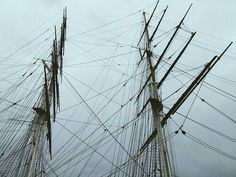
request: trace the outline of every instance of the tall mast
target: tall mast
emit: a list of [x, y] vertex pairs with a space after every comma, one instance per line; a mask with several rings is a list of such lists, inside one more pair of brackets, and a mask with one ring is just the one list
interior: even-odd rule
[[[157, 156], [159, 152], [159, 166], [160, 176], [166, 177], [170, 177], [173, 175], [172, 172], [165, 135], [165, 125], [172, 114], [174, 114], [183, 103], [194, 90], [202, 81], [214, 66], [220, 59], [232, 44], [232, 41], [221, 54], [220, 56], [214, 56], [210, 62], [206, 64], [204, 68], [198, 75], [186, 90], [169, 111], [164, 116], [163, 111], [163, 106], [161, 101], [161, 97], [159, 93], [159, 89], [172, 70], [187, 48], [192, 40], [196, 33], [191, 32], [191, 36], [175, 60], [159, 82], [157, 80], [155, 72], [159, 64], [169, 48], [182, 24], [190, 9], [192, 5], [191, 5], [178, 25], [170, 39], [162, 52], [154, 66], [152, 58], [153, 56], [152, 45], [152, 41], [155, 34], [163, 18], [167, 8], [165, 10], [159, 22], [150, 38], [148, 27], [151, 19], [156, 8], [156, 6], [148, 21], [146, 19], [145, 13], [143, 13], [144, 20], [145, 24], [144, 31], [142, 34], [141, 38], [145, 37], [144, 40], [145, 41], [143, 54], [139, 49], [141, 59], [138, 65], [146, 58], [147, 70], [147, 79], [144, 84], [141, 88], [137, 97], [137, 101], [146, 87], [148, 89], [150, 97], [144, 105], [138, 115], [139, 116], [144, 110], [150, 104], [153, 117], [153, 123], [152, 125], [153, 129], [151, 135], [147, 138], [145, 142], [142, 146], [140, 150], [140, 154], [151, 145], [151, 153], [154, 157], [154, 160], [152, 162], [152, 166], [154, 163], [154, 167], [157, 167], [158, 160]], [[157, 176], [156, 172], [153, 176]], [[140, 38], [139, 44], [141, 40]]]
[[148, 87], [149, 87], [150, 100], [153, 117], [153, 131], [156, 135], [153, 141], [155, 144], [154, 143], [154, 148], [152, 148], [152, 153], [154, 156], [154, 166], [157, 166], [157, 153], [159, 153], [160, 163], [161, 161], [160, 167], [161, 172], [164, 177], [170, 177], [171, 175], [171, 170], [168, 158], [169, 159], [165, 142], [165, 138], [161, 124], [162, 103], [161, 102], [157, 87], [157, 81], [154, 68], [153, 67], [152, 54], [152, 50], [151, 45], [152, 47], [152, 42], [149, 35], [148, 26], [145, 14], [145, 11], [143, 14], [145, 25], [145, 29], [146, 45], [145, 43], [146, 49], [146, 56], [147, 64], [148, 68], [149, 68], [147, 72], [150, 74], [151, 78], [150, 78]]
[[[32, 108], [36, 112], [32, 127], [33, 133], [30, 137], [28, 141], [32, 141], [32, 145], [31, 150], [29, 153], [29, 158], [27, 164], [26, 170], [22, 173], [20, 169], [16, 174], [18, 176], [22, 176], [31, 177], [36, 175], [35, 172], [40, 173], [44, 173], [44, 169], [39, 172], [37, 169], [38, 162], [40, 161], [38, 153], [43, 148], [42, 143], [43, 139], [47, 138], [50, 157], [52, 159], [52, 146], [51, 142], [52, 138], [51, 127], [51, 118], [52, 116], [55, 122], [55, 116], [57, 107], [59, 107], [59, 86], [58, 81], [59, 73], [62, 74], [62, 67], [64, 51], [64, 46], [66, 31], [66, 24], [67, 14], [66, 9], [63, 12], [63, 21], [61, 27], [61, 31], [60, 40], [57, 42], [56, 29], [55, 27], [55, 38], [53, 42], [53, 47], [51, 57], [51, 67], [47, 66], [46, 62], [43, 60], [44, 70], [44, 86], [40, 98], [39, 102], [35, 103], [35, 107]], [[53, 115], [51, 116], [50, 112], [51, 106], [53, 110]], [[44, 136], [46, 129], [46, 137]]]
[[[141, 38], [145, 37], [144, 39], [145, 43], [144, 45], [145, 49], [142, 55], [141, 52], [141, 60], [139, 64], [146, 58], [147, 68], [147, 79], [146, 81], [140, 90], [139, 95], [138, 93], [137, 100], [139, 98], [146, 87], [148, 87], [148, 91], [150, 96], [148, 100], [141, 110], [139, 116], [148, 104], [149, 106], [150, 104], [153, 117], [152, 126], [153, 129], [151, 135], [147, 138], [145, 142], [142, 146], [140, 150], [142, 153], [150, 144], [152, 145], [151, 149], [151, 153], [154, 157], [153, 163], [156, 171], [153, 176], [157, 176], [157, 170], [160, 171], [160, 176], [169, 177], [172, 175], [171, 165], [169, 157], [168, 152], [165, 135], [165, 129], [162, 124], [163, 118], [163, 106], [161, 101], [161, 97], [159, 93], [159, 89], [163, 82], [182, 55], [191, 41], [195, 34], [194, 32], [191, 37], [170, 68], [161, 80], [159, 84], [156, 77], [156, 70], [158, 66], [174, 39], [180, 28], [192, 5], [191, 5], [177, 26], [173, 34], [162, 52], [154, 66], [153, 59], [152, 42], [155, 35], [160, 25], [167, 10], [168, 6], [167, 6], [162, 15], [152, 35], [149, 34], [149, 24], [151, 20], [156, 9], [156, 5], [155, 7], [148, 21], [147, 21], [145, 13], [143, 13], [143, 16], [145, 24], [144, 31], [142, 34]], [[140, 38], [139, 44], [141, 40]]]

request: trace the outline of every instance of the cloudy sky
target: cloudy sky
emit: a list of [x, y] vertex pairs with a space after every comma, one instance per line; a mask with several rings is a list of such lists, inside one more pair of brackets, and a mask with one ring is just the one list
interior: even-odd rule
[[[7, 56], [11, 56], [12, 53], [26, 44], [39, 34], [50, 28], [55, 24], [59, 25], [61, 18], [63, 8], [67, 5], [68, 13], [68, 23], [72, 30], [68, 32], [68, 36], [72, 37], [78, 33], [91, 29], [136, 12], [145, 10], [150, 13], [156, 1], [148, 0], [102, 0], [98, 1], [92, 0], [33, 0], [23, 0], [19, 1], [11, 0], [0, 0], [0, 20], [1, 24], [0, 33], [1, 38], [0, 49], [0, 57], [3, 58]], [[193, 6], [189, 14], [184, 23], [187, 28], [197, 32], [199, 41], [205, 43], [203, 44], [217, 53], [222, 51], [230, 41], [236, 42], [236, 22], [235, 24], [236, 13], [235, 9], [236, 5], [236, 0], [165, 0], [161, 0], [159, 11], [169, 5], [168, 13], [165, 19], [166, 27], [177, 24], [191, 3], [193, 2]], [[204, 148], [180, 135], [175, 137], [176, 149], [176, 153], [178, 172], [178, 176], [183, 177], [199, 176], [203, 177], [220, 176], [231, 177], [236, 176], [236, 161], [228, 159], [210, 150]], [[227, 54], [221, 66], [217, 66], [213, 73], [234, 81], [236, 77], [235, 69], [236, 63], [236, 45], [234, 44]], [[232, 137], [236, 138], [235, 125], [222, 125], [223, 121], [217, 124], [217, 120], [208, 120], [202, 121], [209, 124], [212, 123], [216, 129], [221, 128], [221, 130]], [[235, 144], [228, 144], [214, 136], [212, 143], [232, 155], [236, 156], [236, 148]], [[234, 110], [236, 105], [219, 98], [217, 105], [231, 115], [236, 115]], [[200, 117], [214, 117], [218, 115], [213, 112], [205, 114], [208, 109], [203, 106], [195, 107], [193, 118]], [[186, 126], [189, 125], [188, 130], [192, 130], [194, 135], [200, 134], [199, 139], [203, 136], [206, 141], [211, 140], [212, 135], [205, 132], [198, 132], [202, 130], [187, 121]], [[226, 91], [236, 95], [235, 91], [235, 87], [226, 84]], [[214, 94], [210, 95], [203, 91], [202, 95], [208, 98], [210, 101], [214, 102]], [[209, 80], [224, 90], [221, 83], [213, 80]], [[208, 56], [214, 56], [210, 51]], [[67, 64], [74, 64], [73, 60]], [[191, 57], [196, 59], [194, 63], [198, 60], [192, 55]], [[141, 16], [133, 19], [141, 19]], [[198, 112], [199, 108], [203, 111]], [[138, 13], [137, 16], [142, 13]]]

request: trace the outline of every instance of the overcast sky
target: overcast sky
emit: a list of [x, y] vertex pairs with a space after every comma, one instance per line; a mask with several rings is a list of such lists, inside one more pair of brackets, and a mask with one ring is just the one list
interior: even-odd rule
[[[148, 0], [101, 0], [97, 1], [93, 0], [23, 0], [19, 1], [13, 0], [0, 0], [0, 20], [1, 24], [0, 33], [1, 38], [0, 47], [0, 57], [8, 56], [13, 51], [22, 46], [36, 36], [55, 23], [60, 24], [60, 20], [62, 15], [62, 10], [66, 5], [68, 9], [68, 22], [73, 27], [81, 31], [93, 28], [124, 16], [131, 14], [140, 10], [151, 11], [156, 1]], [[174, 0], [162, 0], [158, 9], [163, 9], [166, 5], [170, 5], [166, 19], [166, 23], [176, 25], [189, 6], [193, 1], [193, 6], [188, 16], [185, 21], [186, 26], [193, 31], [197, 31], [202, 40], [199, 41], [204, 41], [217, 47], [217, 51], [222, 51], [230, 41], [236, 42], [236, 25], [235, 21], [236, 17], [236, 0]], [[230, 160], [224, 158], [214, 152], [205, 149], [200, 146], [195, 147], [196, 143], [187, 143], [191, 140], [185, 140], [179, 135], [175, 140], [178, 146], [176, 152], [178, 167], [179, 177], [209, 177], [213, 176], [222, 177], [220, 176], [231, 177], [236, 176], [236, 161]], [[230, 79], [236, 81], [235, 69], [236, 63], [236, 46], [235, 43], [229, 51], [228, 56], [224, 59], [228, 62], [216, 68], [215, 73]], [[224, 103], [221, 108], [227, 109], [231, 115], [235, 115], [233, 111], [235, 105], [231, 105]], [[227, 151], [236, 157], [236, 146], [225, 145]], [[228, 126], [231, 130], [225, 131], [236, 138], [235, 126]], [[232, 91], [232, 94], [236, 95], [234, 88], [227, 87], [228, 91]], [[192, 151], [193, 145], [198, 151]], [[204, 113], [200, 113], [197, 116], [207, 115]], [[199, 130], [194, 130], [195, 134]], [[198, 153], [203, 153], [199, 157]], [[219, 141], [218, 145], [222, 144]], [[83, 24], [86, 26], [81, 26]]]

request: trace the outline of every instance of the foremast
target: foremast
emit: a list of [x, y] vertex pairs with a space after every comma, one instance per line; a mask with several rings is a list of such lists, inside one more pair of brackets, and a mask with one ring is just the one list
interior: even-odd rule
[[[32, 147], [29, 153], [27, 165], [25, 170], [20, 169], [16, 172], [17, 176], [25, 176], [30, 177], [46, 173], [45, 172], [44, 169], [38, 170], [35, 168], [39, 168], [38, 164], [43, 163], [44, 159], [41, 159], [38, 155], [38, 151], [44, 150], [43, 149], [44, 142], [43, 144], [42, 140], [46, 138], [48, 142], [48, 147], [51, 160], [52, 158], [52, 144], [51, 121], [51, 116], [55, 122], [56, 112], [60, 105], [59, 94], [59, 79], [62, 75], [63, 62], [63, 58], [65, 45], [66, 32], [67, 11], [66, 7], [63, 12], [63, 20], [61, 26], [61, 30], [59, 40], [57, 38], [56, 26], [55, 29], [55, 38], [53, 42], [53, 47], [51, 55], [51, 63], [49, 67], [43, 59], [44, 73], [44, 86], [38, 101], [33, 108], [36, 113], [33, 121], [31, 133], [33, 131], [27, 142], [31, 141]], [[51, 115], [50, 111], [52, 109], [53, 113]], [[24, 164], [18, 166], [25, 166]], [[35, 174], [35, 172], [38, 173], [40, 174]]]

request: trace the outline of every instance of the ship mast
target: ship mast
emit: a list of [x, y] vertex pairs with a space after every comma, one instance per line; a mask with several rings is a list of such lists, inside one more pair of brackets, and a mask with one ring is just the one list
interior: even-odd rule
[[[144, 84], [141, 88], [138, 94], [137, 101], [141, 96], [145, 88], [148, 88], [149, 98], [142, 108], [138, 115], [139, 117], [143, 111], [151, 104], [151, 110], [153, 117], [152, 125], [153, 129], [151, 135], [147, 138], [145, 142], [142, 146], [140, 150], [140, 154], [145, 152], [149, 145], [151, 145], [151, 153], [154, 158], [152, 158], [152, 168], [153, 172], [152, 176], [156, 177], [158, 175], [157, 171], [160, 171], [160, 176], [166, 177], [170, 177], [175, 174], [173, 169], [172, 171], [170, 159], [168, 153], [168, 149], [166, 141], [165, 132], [165, 125], [172, 114], [174, 114], [178, 109], [185, 101], [188, 97], [194, 90], [203, 80], [214, 66], [220, 59], [232, 44], [232, 41], [221, 54], [220, 56], [214, 56], [210, 62], [206, 64], [204, 68], [193, 81], [190, 85], [176, 102], [170, 110], [165, 115], [163, 112], [163, 105], [161, 99], [161, 95], [159, 94], [159, 90], [163, 83], [170, 73], [187, 48], [197, 32], [191, 32], [191, 35], [179, 54], [159, 82], [157, 81], [156, 72], [159, 64], [162, 60], [173, 41], [176, 35], [180, 29], [192, 5], [192, 3], [189, 7], [184, 16], [176, 27], [174, 32], [164, 49], [159, 56], [154, 66], [153, 57], [152, 40], [160, 25], [168, 7], [168, 5], [162, 15], [152, 35], [149, 34], [149, 24], [157, 7], [158, 3], [157, 3], [148, 21], [147, 21], [146, 17], [145, 12], [143, 12], [144, 22], [145, 23], [144, 30], [138, 43], [138, 46], [144, 37], [144, 51], [140, 48], [139, 52], [140, 52], [141, 59], [138, 65], [145, 61], [147, 66], [147, 78]], [[177, 131], [174, 133], [178, 133], [178, 129]]]
[[[167, 149], [167, 147], [165, 141], [165, 137], [163, 129], [161, 125], [161, 121], [162, 109], [163, 107], [161, 102], [161, 98], [158, 92], [156, 75], [155, 72], [153, 65], [152, 50], [152, 40], [153, 36], [150, 37], [149, 31], [148, 28], [149, 23], [155, 11], [158, 4], [157, 4], [149, 20], [147, 21], [146, 17], [145, 12], [143, 12], [143, 16], [145, 24], [145, 27], [144, 32], [142, 36], [145, 36], [145, 45], [146, 61], [148, 69], [147, 71], [150, 76], [149, 80], [148, 81], [148, 85], [150, 97], [148, 102], [152, 105], [151, 106], [153, 117], [153, 132], [151, 136], [152, 137], [156, 137], [151, 141], [155, 144], [151, 150], [154, 157], [153, 160], [154, 167], [154, 171], [156, 171], [153, 176], [157, 176], [157, 169], [159, 169], [164, 177], [170, 177], [171, 175], [171, 171]], [[160, 162], [162, 163], [162, 164], [157, 165], [157, 158], [159, 153]], [[141, 149], [142, 152], [149, 142], [148, 142], [147, 141]], [[166, 8], [161, 19], [161, 21], [163, 17], [167, 9], [168, 8]], [[156, 31], [160, 24], [159, 22], [159, 24], [155, 31]], [[143, 58], [140, 59], [143, 60]]]
[[191, 37], [170, 68], [158, 83], [156, 75], [156, 70], [159, 64], [169, 48], [181, 26], [190, 9], [192, 4], [188, 9], [184, 16], [179, 23], [170, 39], [159, 57], [154, 66], [153, 62], [153, 53], [152, 42], [155, 35], [161, 23], [168, 8], [167, 6], [162, 15], [155, 29], [151, 36], [149, 33], [149, 25], [151, 21], [157, 7], [159, 3], [157, 3], [148, 21], [147, 22], [146, 16], [144, 11], [143, 16], [145, 25], [144, 30], [138, 43], [139, 45], [144, 36], [144, 46], [145, 48], [143, 54], [140, 49], [141, 60], [140, 60], [139, 64], [146, 59], [147, 68], [147, 76], [148, 76], [146, 81], [140, 90], [139, 95], [138, 93], [137, 100], [139, 98], [146, 87], [148, 87], [150, 97], [146, 103], [141, 110], [140, 115], [147, 105], [151, 104], [151, 109], [153, 117], [152, 125], [153, 129], [151, 135], [147, 139], [140, 149], [141, 153], [147, 148], [149, 144], [152, 144], [151, 153], [154, 157], [152, 163], [152, 168], [154, 172], [153, 176], [157, 176], [159, 171], [161, 176], [167, 177], [171, 177], [173, 174], [169, 157], [165, 134], [165, 128], [162, 123], [163, 121], [163, 107], [161, 99], [161, 95], [159, 93], [159, 89], [163, 82], [179, 59], [182, 55], [191, 41], [195, 34], [194, 32]]
[[[66, 7], [63, 12], [63, 21], [61, 27], [60, 40], [57, 40], [56, 27], [55, 28], [55, 38], [53, 42], [53, 47], [51, 57], [51, 66], [49, 67], [44, 60], [43, 62], [44, 68], [44, 87], [42, 91], [41, 98], [39, 102], [35, 103], [35, 107], [32, 108], [36, 112], [32, 127], [33, 131], [32, 138], [30, 136], [29, 140], [32, 140], [32, 150], [30, 151], [29, 160], [27, 164], [28, 168], [27, 168], [25, 176], [30, 177], [34, 176], [39, 158], [37, 153], [41, 148], [42, 144], [41, 141], [46, 137], [42, 137], [44, 136], [45, 126], [47, 131], [46, 135], [48, 143], [48, 147], [51, 160], [52, 158], [52, 146], [51, 142], [52, 138], [51, 127], [51, 117], [53, 117], [53, 121], [55, 121], [56, 111], [58, 107], [59, 109], [60, 104], [59, 99], [59, 90], [58, 77], [60, 77], [62, 73], [63, 59], [64, 51], [64, 47], [66, 32], [66, 28], [67, 12]], [[51, 106], [53, 110], [53, 114], [51, 116], [50, 112]], [[43, 169], [40, 173], [46, 173]], [[18, 175], [20, 175], [18, 170]]]

